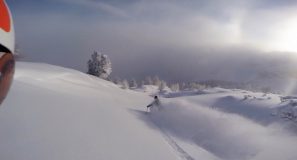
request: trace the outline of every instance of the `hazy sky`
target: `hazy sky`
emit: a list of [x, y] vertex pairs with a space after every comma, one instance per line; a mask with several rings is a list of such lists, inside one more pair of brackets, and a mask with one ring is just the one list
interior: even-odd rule
[[160, 75], [163, 79], [182, 80], [201, 80], [205, 79], [242, 80], [254, 77], [257, 72], [265, 72], [272, 68], [277, 71], [295, 67], [294, 61], [297, 50], [297, 0], [291, 0], [164, 0], [25, 0], [7, 0], [13, 13], [16, 29], [17, 42], [26, 60], [60, 65], [86, 71], [86, 62], [94, 50], [100, 51], [110, 56], [113, 66], [113, 74], [122, 77], [139, 77], [145, 75]]

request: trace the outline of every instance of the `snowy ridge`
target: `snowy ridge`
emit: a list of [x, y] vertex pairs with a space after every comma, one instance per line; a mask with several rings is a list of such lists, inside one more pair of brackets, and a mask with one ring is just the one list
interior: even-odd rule
[[171, 98], [161, 98], [163, 110], [146, 113], [146, 106], [153, 99], [148, 95], [154, 92], [152, 88], [146, 93], [120, 89], [119, 87], [111, 83], [77, 71], [52, 65], [31, 63], [17, 63], [15, 78], [12, 88], [0, 111], [0, 159], [19, 160], [54, 160], [77, 160], [110, 159], [149, 160], [153, 159], [164, 160], [182, 159], [187, 160], [281, 160], [293, 160], [297, 159], [295, 148], [297, 144], [296, 127], [295, 123], [279, 117], [279, 112], [295, 105], [293, 96], [289, 101], [281, 102], [281, 95], [257, 93], [241, 90], [233, 90], [217, 88], [210, 89], [197, 93], [173, 93]]

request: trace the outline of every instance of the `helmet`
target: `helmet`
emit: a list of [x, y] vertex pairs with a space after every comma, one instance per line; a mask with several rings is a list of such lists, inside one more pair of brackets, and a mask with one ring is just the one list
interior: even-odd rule
[[14, 55], [15, 45], [14, 30], [13, 23], [10, 11], [5, 1], [4, 0], [0, 0], [0, 105], [8, 93], [13, 77], [15, 64], [13, 53]]
[[5, 1], [4, 0], [0, 0], [0, 38], [1, 36], [0, 41], [1, 47], [3, 47], [11, 53], [14, 53], [15, 40], [14, 39], [14, 30], [12, 18], [8, 7], [7, 6]]

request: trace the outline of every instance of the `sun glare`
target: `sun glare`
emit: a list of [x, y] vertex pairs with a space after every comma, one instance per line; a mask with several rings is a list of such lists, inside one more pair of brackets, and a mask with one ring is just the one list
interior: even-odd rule
[[272, 33], [273, 35], [273, 37], [270, 41], [269, 47], [277, 51], [288, 52], [296, 52], [296, 56], [297, 54], [297, 17], [295, 17], [295, 18], [287, 20], [284, 22], [280, 22], [280, 23], [276, 30]]

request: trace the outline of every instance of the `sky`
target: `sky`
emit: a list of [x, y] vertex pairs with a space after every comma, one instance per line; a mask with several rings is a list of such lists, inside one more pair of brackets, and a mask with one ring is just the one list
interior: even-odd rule
[[263, 73], [277, 72], [281, 74], [291, 73], [296, 66], [297, 48], [297, 0], [291, 0], [199, 0], [59, 0], [28, 0], [24, 1], [18, 0], [7, 0], [13, 14], [16, 32], [16, 41], [25, 61], [42, 62], [73, 68], [85, 72], [87, 68], [86, 63], [90, 56], [95, 50], [108, 55], [113, 63], [113, 76], [118, 76], [122, 78], [139, 78], [149, 75], [158, 75], [163, 79], [170, 81], [189, 81], [214, 79], [234, 81], [247, 81]]

